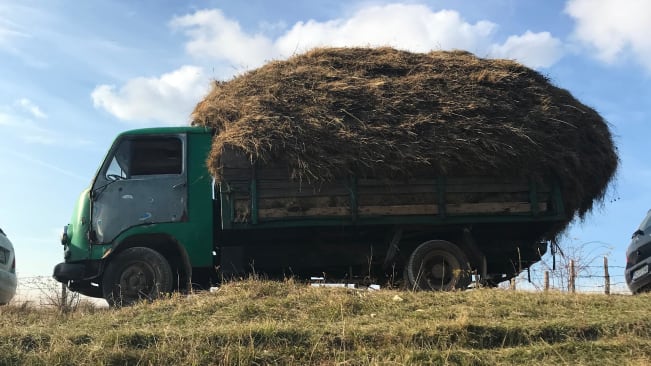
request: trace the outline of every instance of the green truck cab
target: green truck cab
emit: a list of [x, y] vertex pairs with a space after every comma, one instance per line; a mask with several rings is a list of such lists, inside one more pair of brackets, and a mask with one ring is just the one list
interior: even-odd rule
[[473, 276], [484, 285], [493, 285], [513, 277], [539, 260], [546, 250], [549, 231], [566, 222], [560, 190], [554, 180], [517, 179], [500, 177], [441, 177], [422, 174], [415, 178], [392, 180], [350, 176], [330, 182], [297, 182], [282, 162], [256, 163], [235, 148], [222, 152], [220, 177], [211, 176], [205, 164], [211, 148], [213, 131], [202, 127], [168, 127], [127, 131], [117, 137], [88, 189], [82, 192], [62, 236], [65, 260], [54, 268], [54, 278], [81, 294], [105, 299], [114, 307], [156, 297], [162, 293], [207, 287], [224, 279], [260, 272], [272, 277], [326, 275], [333, 279], [402, 279], [409, 287], [436, 290], [461, 289], [468, 287]]
[[[162, 256], [167, 263], [163, 265], [167, 276], [163, 289], [186, 287], [193, 267], [207, 269], [212, 268], [213, 222], [213, 209], [211, 200], [206, 198], [212, 196], [212, 178], [203, 166], [211, 141], [212, 132], [204, 128], [181, 127], [144, 129], [126, 132], [118, 136], [88, 189], [83, 191], [73, 212], [72, 221], [63, 229], [64, 261], [55, 268], [54, 277], [61, 282], [68, 282], [71, 289], [92, 297], [108, 297], [111, 291], [102, 291], [105, 284], [100, 280], [116, 270], [115, 259], [135, 265], [121, 270], [128, 272], [116, 278], [121, 291], [128, 291], [129, 286], [136, 288], [142, 283], [152, 280], [152, 266], [123, 258], [133, 256], [134, 250], [141, 255], [143, 250], [149, 254]], [[176, 284], [172, 285], [170, 272], [176, 276]]]

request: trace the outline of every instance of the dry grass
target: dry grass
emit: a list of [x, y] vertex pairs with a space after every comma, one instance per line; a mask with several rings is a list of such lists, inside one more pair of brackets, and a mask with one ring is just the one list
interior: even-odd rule
[[251, 280], [226, 284], [217, 292], [167, 299], [118, 310], [83, 308], [69, 314], [12, 306], [0, 308], [0, 365], [151, 365], [174, 364], [194, 365], [307, 364], [330, 365], [450, 364], [473, 365], [540, 364], [648, 364], [651, 360], [651, 321], [648, 316], [649, 296], [572, 295], [557, 293], [532, 293], [489, 290], [448, 293], [404, 292], [388, 290], [373, 292], [326, 288], [312, 288], [293, 282], [267, 282]]
[[[215, 82], [213, 89], [196, 107], [193, 113], [193, 124], [214, 127], [217, 131], [208, 165], [217, 178], [220, 172], [220, 157], [225, 146], [233, 146], [246, 153], [252, 162], [268, 164], [284, 161], [292, 179], [326, 181], [349, 175], [400, 178], [411, 176], [474, 175], [529, 177], [557, 177], [561, 182], [568, 222], [577, 214], [581, 217], [592, 208], [594, 201], [602, 199], [619, 162], [608, 125], [597, 112], [579, 102], [567, 91], [554, 86], [541, 74], [513, 61], [482, 59], [461, 51], [420, 54], [386, 48], [324, 48], [311, 51], [284, 61], [276, 61], [226, 82]], [[563, 227], [557, 227], [549, 236], [557, 234]]]

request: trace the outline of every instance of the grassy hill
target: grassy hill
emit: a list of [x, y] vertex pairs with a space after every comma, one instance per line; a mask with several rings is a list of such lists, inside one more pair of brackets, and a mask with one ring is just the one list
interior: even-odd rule
[[599, 295], [573, 295], [561, 293], [534, 293], [499, 290], [480, 290], [450, 293], [437, 293], [384, 290], [372, 292], [337, 288], [313, 288], [294, 282], [270, 282], [251, 280], [226, 284], [216, 292], [167, 299], [117, 310], [84, 306], [69, 314], [14, 305], [0, 308], [0, 365], [241, 365], [264, 364], [303, 365], [309, 364], [334, 365], [458, 364], [463, 365], [551, 364], [651, 365], [651, 323], [649, 307], [651, 296]]

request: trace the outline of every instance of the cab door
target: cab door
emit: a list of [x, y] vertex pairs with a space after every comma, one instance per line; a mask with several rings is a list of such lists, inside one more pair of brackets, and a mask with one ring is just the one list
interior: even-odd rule
[[122, 231], [135, 226], [187, 221], [187, 176], [185, 160], [187, 139], [185, 133], [176, 135], [158, 135], [126, 136], [115, 143], [98, 174], [93, 185], [91, 219], [93, 242], [97, 244], [111, 243]]

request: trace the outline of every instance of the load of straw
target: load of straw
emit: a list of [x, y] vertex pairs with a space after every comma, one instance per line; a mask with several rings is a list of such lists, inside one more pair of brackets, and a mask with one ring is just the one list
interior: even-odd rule
[[554, 177], [560, 181], [568, 220], [577, 215], [582, 217], [603, 197], [618, 165], [618, 158], [608, 125], [596, 111], [580, 103], [567, 91], [554, 86], [541, 74], [514, 61], [478, 58], [464, 51], [415, 53], [388, 48], [321, 48], [281, 61], [274, 61], [226, 82], [215, 82], [211, 91], [196, 107], [192, 115], [193, 125], [214, 127], [216, 131], [208, 165], [213, 174], [219, 178], [221, 154], [226, 146], [241, 150], [254, 162], [261, 165], [284, 160], [294, 180], [325, 181], [350, 175], [395, 178], [424, 174], [437, 175], [465, 175]]

